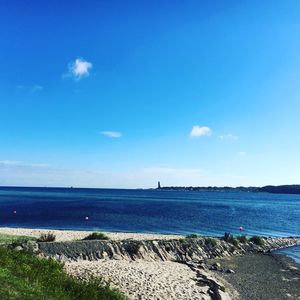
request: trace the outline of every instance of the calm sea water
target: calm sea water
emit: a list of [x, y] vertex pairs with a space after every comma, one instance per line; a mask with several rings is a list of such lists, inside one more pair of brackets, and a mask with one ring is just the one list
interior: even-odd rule
[[178, 233], [182, 234], [193, 233], [216, 236], [223, 235], [225, 231], [235, 234], [239, 234], [239, 227], [243, 226], [245, 234], [251, 235], [280, 236], [300, 236], [300, 195], [291, 195], [243, 192], [201, 192], [150, 190], [87, 189], [39, 188], [0, 188], [0, 226], [30, 227], [66, 229], [87, 229], [109, 231], [167, 233]]
[[291, 247], [279, 250], [280, 251], [275, 251], [278, 253], [287, 255], [293, 259], [298, 263], [300, 264], [300, 246], [294, 246], [296, 247]]

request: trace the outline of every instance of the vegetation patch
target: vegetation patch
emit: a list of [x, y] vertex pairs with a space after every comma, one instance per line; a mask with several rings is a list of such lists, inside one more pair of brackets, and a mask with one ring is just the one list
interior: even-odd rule
[[205, 240], [205, 244], [212, 247], [216, 247], [217, 245], [217, 243], [215, 239], [211, 238], [206, 238]]
[[247, 243], [248, 241], [248, 239], [246, 235], [240, 235], [242, 236], [238, 236], [237, 238], [239, 242], [243, 243]]
[[36, 239], [37, 238], [26, 236], [20, 236], [4, 234], [0, 234], [0, 244], [3, 245], [13, 244], [16, 245], [20, 245], [29, 241], [35, 241]]
[[250, 241], [257, 245], [262, 246], [264, 245], [264, 241], [262, 237], [258, 236], [254, 236], [250, 238]]
[[25, 300], [36, 299], [59, 300], [69, 300], [73, 299], [84, 300], [94, 300], [99, 299], [108, 300], [122, 300], [127, 298], [117, 290], [113, 289], [101, 279], [94, 279], [88, 282], [82, 282], [66, 274], [63, 269], [63, 265], [51, 259], [41, 259], [29, 253], [14, 251], [8, 248], [0, 247], [0, 299], [8, 299]]
[[227, 232], [225, 232], [224, 235], [223, 240], [229, 243], [230, 243], [236, 247], [238, 246], [239, 242], [233, 235]]
[[109, 237], [104, 234], [105, 233], [99, 232], [93, 232], [93, 233], [89, 235], [82, 239], [85, 240], [109, 240]]
[[43, 233], [45, 234], [41, 234], [37, 241], [40, 242], [51, 242], [55, 241], [56, 237], [54, 234], [50, 233]]
[[188, 239], [193, 239], [198, 238], [198, 235], [194, 234], [188, 234], [188, 236], [187, 234], [185, 238]]

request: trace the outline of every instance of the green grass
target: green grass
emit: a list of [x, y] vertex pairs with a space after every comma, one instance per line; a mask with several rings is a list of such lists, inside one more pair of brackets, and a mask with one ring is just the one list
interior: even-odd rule
[[194, 234], [189, 234], [184, 237], [187, 239], [191, 239], [198, 238], [198, 235]]
[[216, 247], [217, 245], [217, 243], [215, 239], [211, 238], [205, 238], [205, 244], [212, 247]]
[[0, 234], [0, 244], [2, 245], [6, 245], [14, 243], [15, 244], [21, 244], [31, 240], [36, 240], [36, 238], [27, 236], [20, 236], [4, 234]]
[[82, 239], [85, 240], [107, 240], [109, 239], [108, 236], [107, 237], [104, 233], [100, 232], [93, 232], [93, 233]]
[[264, 241], [262, 237], [258, 236], [252, 236], [250, 239], [250, 241], [257, 245], [262, 246], [264, 245]]
[[111, 300], [121, 300], [128, 299], [116, 290], [112, 289], [104, 282], [99, 279], [95, 279], [88, 282], [82, 282], [66, 274], [63, 269], [63, 265], [51, 259], [49, 260], [39, 258], [31, 254], [23, 252], [17, 252], [5, 247], [0, 247], [0, 299], [29, 300], [67, 300], [71, 299], [82, 300], [92, 300], [96, 299]]
[[225, 232], [224, 235], [223, 240], [229, 243], [230, 243], [236, 247], [238, 247], [239, 243], [239, 242], [232, 234]]
[[246, 235], [240, 235], [242, 236], [238, 236], [237, 238], [239, 242], [243, 243], [247, 243], [248, 241], [248, 239]]

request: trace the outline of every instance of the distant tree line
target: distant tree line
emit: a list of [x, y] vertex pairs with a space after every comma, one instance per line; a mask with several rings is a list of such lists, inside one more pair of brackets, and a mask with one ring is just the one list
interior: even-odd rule
[[188, 191], [224, 191], [224, 192], [228, 191], [237, 192], [241, 191], [248, 192], [266, 192], [270, 193], [289, 194], [300, 194], [300, 185], [281, 185], [277, 186], [267, 185], [269, 186], [259, 187], [252, 187], [254, 186], [248, 187], [241, 186], [237, 187], [232, 187], [226, 186], [222, 187], [212, 186], [205, 187], [183, 186], [161, 186], [157, 189], [164, 190]]

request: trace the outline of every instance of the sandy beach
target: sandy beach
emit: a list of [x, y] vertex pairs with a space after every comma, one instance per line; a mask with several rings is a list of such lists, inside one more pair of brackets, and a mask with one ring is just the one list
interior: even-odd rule
[[[211, 296], [210, 291], [212, 282], [217, 285], [220, 299], [226, 300], [234, 299], [249, 300], [265, 300], [300, 299], [300, 275], [299, 266], [291, 260], [281, 255], [267, 254], [257, 254], [236, 255], [214, 259], [206, 259], [195, 267], [174, 261], [159, 261], [143, 259], [126, 259], [116, 256], [113, 260], [108, 257], [97, 259], [85, 259], [65, 260], [64, 265], [66, 272], [83, 280], [95, 277], [102, 277], [114, 287], [120, 290], [131, 299], [138, 300], [170, 299], [175, 300], [193, 299], [198, 300], [219, 299]], [[81, 240], [93, 231], [52, 230], [44, 229], [6, 228], [0, 228], [0, 234], [23, 235], [34, 237], [38, 237], [43, 233], [54, 233], [58, 242]], [[183, 238], [185, 236], [175, 235], [124, 233], [114, 233], [106, 232], [107, 236], [116, 243], [124, 244], [123, 240], [169, 240]], [[210, 268], [216, 263], [220, 264], [217, 269]], [[226, 271], [230, 269], [232, 273]]]
[[[136, 261], [103, 259], [95, 261], [82, 260], [69, 262], [65, 262], [65, 268], [66, 272], [83, 280], [93, 277], [101, 276], [114, 287], [120, 290], [131, 299], [142, 299], [146, 300], [159, 299], [182, 300], [186, 299], [205, 300], [211, 299], [208, 293], [209, 286], [199, 283], [196, 272], [186, 265], [181, 263], [166, 261], [148, 261], [140, 260]], [[45, 229], [15, 228], [0, 228], [0, 234], [21, 235], [37, 237], [44, 233], [53, 233], [56, 237], [56, 241], [65, 241], [80, 240], [94, 231], [49, 230]], [[129, 233], [118, 233], [104, 232], [112, 240], [123, 240], [127, 239], [142, 240], [148, 240], [175, 239], [184, 238], [184, 236], [178, 235], [149, 234]], [[228, 293], [222, 293], [222, 299], [236, 299], [234, 290], [230, 289], [232, 294], [228, 297]], [[204, 273], [211, 279], [219, 282], [223, 285], [224, 283], [210, 272], [208, 270]]]
[[[53, 233], [56, 237], [55, 241], [65, 241], [80, 240], [94, 232], [94, 231], [65, 230], [40, 229], [21, 228], [1, 227], [0, 229], [0, 233], [4, 234], [28, 236], [38, 238], [41, 234], [48, 233]], [[112, 232], [103, 232], [112, 240], [123, 240], [127, 239], [140, 240], [171, 239], [175, 239], [184, 238], [184, 236], [180, 235], [153, 234], [147, 233], [134, 233]]]
[[67, 272], [80, 278], [89, 278], [93, 276], [100, 276], [111, 282], [113, 286], [121, 290], [132, 299], [147, 299], [151, 300], [158, 299], [172, 299], [177, 300], [193, 299], [198, 300], [203, 299], [211, 299], [207, 293], [208, 288], [206, 286], [202, 287], [197, 284], [196, 273], [191, 270], [188, 266], [179, 263], [171, 262], [155, 262], [137, 261], [133, 262], [123, 261], [110, 260], [106, 261], [85, 261], [66, 263], [65, 268]]

